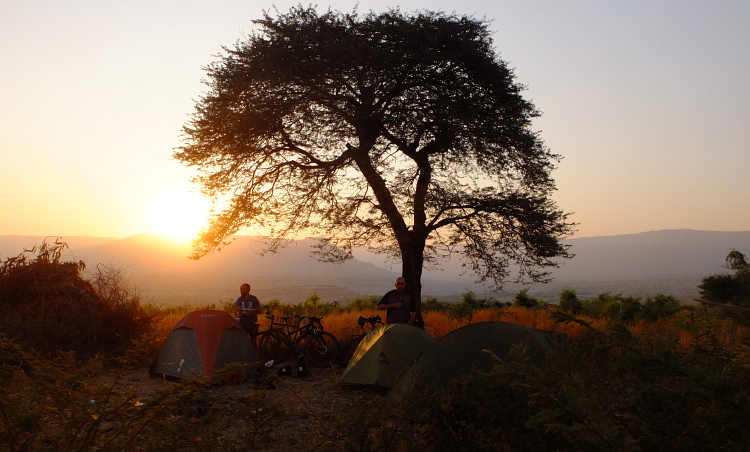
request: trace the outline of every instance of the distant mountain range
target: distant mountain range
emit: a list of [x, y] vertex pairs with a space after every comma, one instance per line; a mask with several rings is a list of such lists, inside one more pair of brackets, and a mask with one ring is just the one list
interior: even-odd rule
[[[233, 243], [219, 252], [197, 261], [187, 259], [191, 251], [189, 246], [155, 234], [138, 234], [124, 239], [95, 237], [62, 237], [69, 247], [65, 255], [67, 259], [84, 261], [92, 272], [100, 264], [122, 270], [130, 284], [138, 289], [143, 299], [159, 304], [185, 304], [201, 305], [236, 299], [241, 282], [249, 282], [261, 300], [277, 299], [283, 302], [297, 303], [316, 292], [324, 302], [338, 301], [343, 304], [357, 297], [382, 294], [391, 288], [400, 268], [390, 267], [376, 255], [360, 249], [353, 260], [340, 264], [319, 263], [310, 253], [314, 239], [297, 240], [277, 253], [258, 254], [264, 249], [261, 237], [237, 236]], [[472, 275], [466, 274], [459, 257], [443, 262], [439, 270], [426, 271], [423, 280], [423, 295], [449, 301], [460, 299], [461, 294], [470, 290], [481, 296], [510, 300], [520, 288], [528, 287], [531, 295], [554, 301], [562, 287], [571, 287], [582, 297], [590, 297], [603, 292], [621, 293], [627, 296], [643, 297], [658, 294], [671, 294], [687, 302], [698, 296], [697, 286], [704, 276], [724, 272], [725, 257], [732, 248], [750, 255], [750, 231], [728, 232], [685, 230], [664, 230], [634, 234], [564, 240], [575, 257], [553, 270], [553, 282], [543, 285], [521, 286], [508, 283], [501, 292], [490, 292], [487, 287], [476, 284]], [[5, 259], [41, 243], [45, 237], [0, 235], [0, 259]]]

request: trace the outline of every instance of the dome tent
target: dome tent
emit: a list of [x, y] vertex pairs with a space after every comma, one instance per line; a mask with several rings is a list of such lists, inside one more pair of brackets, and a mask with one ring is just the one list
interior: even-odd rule
[[177, 378], [188, 378], [200, 375], [212, 376], [215, 369], [221, 368], [233, 363], [237, 363], [244, 367], [260, 361], [258, 355], [250, 339], [234, 318], [225, 312], [216, 310], [202, 310], [192, 312], [185, 316], [172, 330], [163, 347], [156, 364], [151, 372], [154, 375], [160, 375]]
[[349, 385], [365, 385], [386, 388], [392, 387], [400, 375], [414, 360], [422, 351], [436, 340], [420, 328], [404, 324], [390, 324], [373, 329], [360, 343], [342, 376], [341, 383]]
[[549, 355], [554, 355], [566, 339], [566, 334], [529, 328], [512, 323], [492, 321], [471, 324], [455, 330], [440, 338], [424, 350], [400, 377], [392, 392], [402, 392], [408, 390], [412, 385], [427, 382], [443, 385], [473, 370], [489, 371], [496, 363], [485, 350], [489, 350], [501, 358], [505, 358], [516, 343], [526, 343], [529, 358], [531, 363], [538, 366], [545, 366]]

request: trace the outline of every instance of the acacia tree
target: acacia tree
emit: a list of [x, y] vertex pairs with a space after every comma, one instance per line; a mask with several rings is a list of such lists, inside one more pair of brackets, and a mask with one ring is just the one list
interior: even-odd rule
[[519, 268], [516, 280], [543, 282], [559, 257], [570, 257], [559, 239], [571, 233], [573, 225], [549, 197], [555, 188], [550, 174], [559, 157], [548, 150], [537, 133], [531, 130], [531, 120], [540, 114], [533, 104], [523, 98], [512, 70], [495, 54], [487, 22], [469, 17], [430, 12], [409, 15], [396, 11], [362, 15], [300, 8], [255, 21], [258, 30], [232, 48], [225, 47], [220, 59], [207, 67], [206, 91], [184, 129], [184, 143], [173, 156], [182, 163], [200, 169], [197, 180], [205, 194], [215, 200], [224, 199], [195, 243], [196, 259], [224, 245], [233, 234], [250, 225], [270, 229], [272, 251], [301, 231], [314, 231], [322, 237], [316, 250], [321, 260], [338, 261], [350, 258], [354, 247], [367, 246], [400, 259], [408, 290], [420, 304], [422, 267], [457, 252], [479, 279], [500, 288], [510, 275], [511, 262]]
[[738, 307], [750, 308], [750, 264], [744, 254], [736, 250], [733, 250], [727, 255], [725, 268], [735, 271], [730, 274], [716, 274], [703, 278], [699, 288], [702, 301], [710, 303], [730, 304]]

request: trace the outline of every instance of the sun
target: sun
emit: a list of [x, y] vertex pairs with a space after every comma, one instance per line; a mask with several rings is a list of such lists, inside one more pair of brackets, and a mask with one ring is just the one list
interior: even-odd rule
[[199, 231], [205, 226], [210, 206], [207, 200], [194, 193], [188, 192], [176, 192], [167, 194], [157, 199], [153, 206], [150, 228], [151, 231], [171, 237], [178, 240], [188, 240], [196, 238]]

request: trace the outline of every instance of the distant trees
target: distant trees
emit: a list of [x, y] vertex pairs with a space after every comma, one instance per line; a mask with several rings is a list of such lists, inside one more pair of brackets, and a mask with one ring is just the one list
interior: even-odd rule
[[733, 273], [712, 275], [704, 278], [699, 286], [701, 300], [706, 302], [713, 303], [729, 304], [746, 308], [750, 308], [750, 264], [744, 254], [733, 249], [726, 257], [726, 268], [733, 271]]
[[560, 239], [572, 233], [572, 225], [550, 197], [556, 186], [550, 175], [559, 156], [551, 153], [531, 126], [531, 120], [540, 114], [533, 104], [521, 96], [523, 86], [517, 83], [512, 70], [496, 55], [487, 22], [468, 17], [426, 12], [408, 16], [397, 11], [362, 16], [329, 11], [320, 15], [312, 8], [296, 7], [287, 14], [256, 20], [259, 30], [207, 68], [208, 91], [197, 103], [193, 118], [184, 126], [185, 144], [173, 156], [184, 164], [201, 170], [197, 181], [205, 193], [216, 200], [228, 200], [196, 242], [196, 258], [223, 246], [230, 236], [248, 226], [262, 226], [273, 236], [272, 250], [302, 230], [323, 237], [317, 250], [324, 261], [351, 259], [353, 247], [368, 246], [400, 260], [408, 291], [420, 302], [422, 267], [458, 251], [478, 277], [500, 286], [509, 276], [510, 263], [517, 264], [519, 280], [546, 281], [547, 270], [569, 255]]
[[595, 318], [605, 317], [613, 321], [622, 322], [631, 322], [641, 319], [648, 321], [655, 321], [661, 318], [667, 318], [672, 316], [680, 310], [681, 306], [680, 301], [670, 295], [658, 294], [654, 296], [648, 296], [642, 304], [638, 298], [621, 296], [621, 294], [601, 293], [594, 298], [589, 300], [578, 298], [574, 290], [566, 288], [559, 295], [559, 310], [575, 315], [583, 315]]

